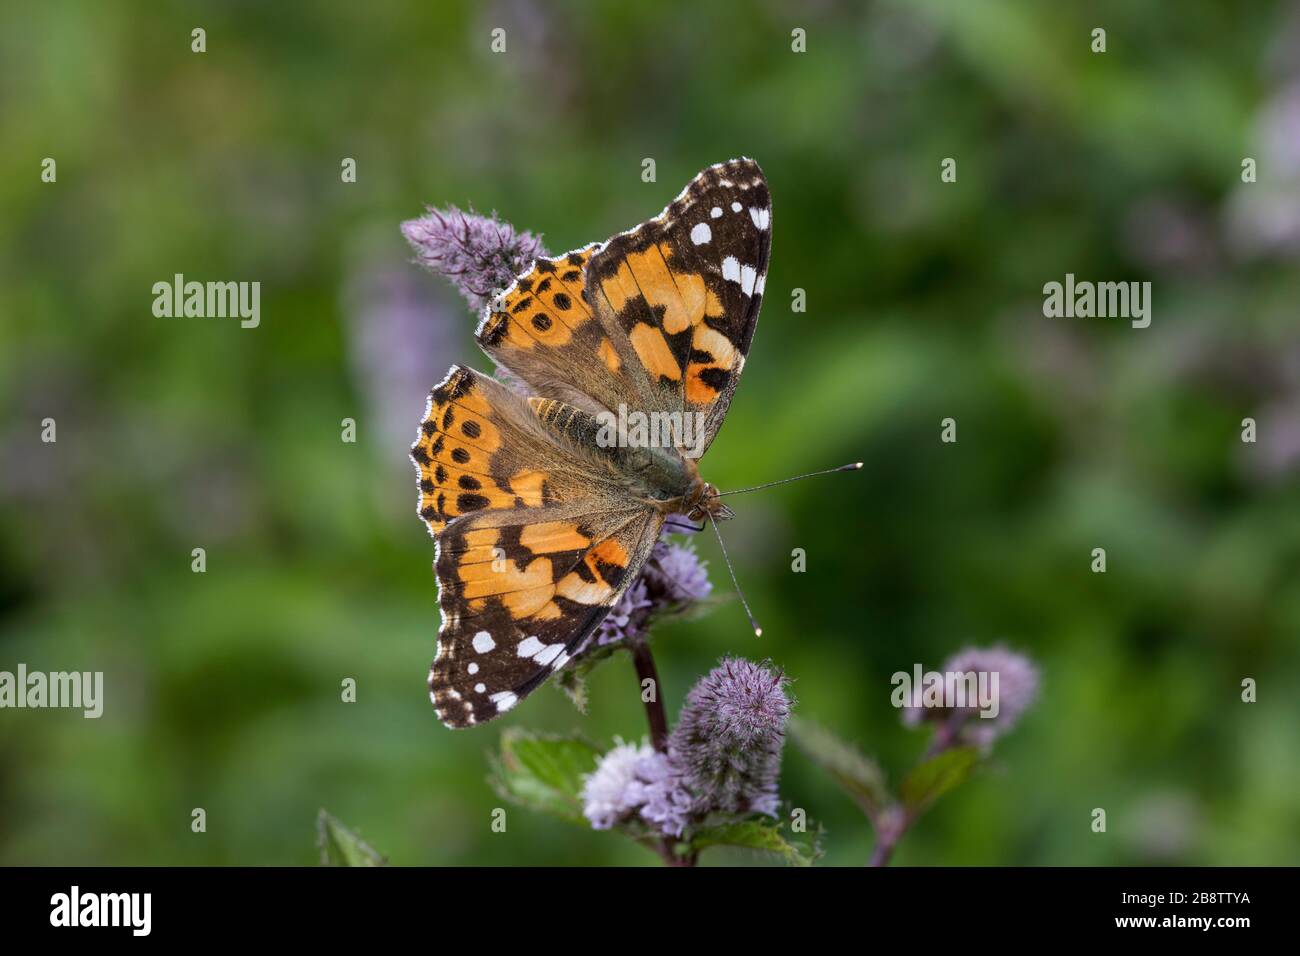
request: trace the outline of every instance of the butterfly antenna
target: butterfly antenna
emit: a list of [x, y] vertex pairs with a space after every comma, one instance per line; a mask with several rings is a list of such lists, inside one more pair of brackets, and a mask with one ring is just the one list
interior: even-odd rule
[[838, 467], [787, 478], [747, 488], [733, 490], [719, 493], [711, 497], [720, 497], [751, 492], [808, 478], [840, 472], [860, 470], [863, 466], [863, 462], [853, 462]]
[[761, 637], [762, 630], [751, 611], [737, 580], [733, 565], [730, 560], [721, 534], [710, 512], [706, 512], [709, 522], [712, 526], [719, 543], [725, 563], [727, 567], [737, 593], [756, 637]]

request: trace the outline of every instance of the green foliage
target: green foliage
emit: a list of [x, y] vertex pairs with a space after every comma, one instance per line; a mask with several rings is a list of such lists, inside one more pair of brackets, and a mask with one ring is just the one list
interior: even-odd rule
[[979, 751], [972, 747], [954, 747], [925, 760], [907, 774], [900, 786], [901, 803], [911, 816], [916, 816], [928, 808], [943, 795], [954, 789], [970, 777], [979, 762]]
[[325, 810], [321, 809], [318, 815], [317, 825], [318, 835], [317, 843], [320, 854], [321, 866], [375, 867], [387, 865], [387, 861], [368, 844]]
[[732, 847], [772, 854], [790, 866], [811, 866], [823, 855], [820, 827], [806, 836], [791, 834], [784, 823], [764, 817], [760, 817], [699, 828], [692, 833], [679, 852], [686, 853], [697, 853], [710, 847]]
[[825, 728], [809, 720], [796, 717], [791, 720], [789, 730], [791, 737], [804, 753], [830, 775], [872, 821], [876, 820], [880, 812], [892, 802], [883, 771], [875, 761], [861, 752], [856, 746], [841, 739]]
[[499, 795], [520, 805], [551, 814], [572, 823], [587, 825], [582, 813], [581, 793], [584, 775], [595, 769], [601, 751], [581, 738], [549, 735], [513, 728], [502, 735], [500, 752], [491, 756], [493, 773], [490, 782]]

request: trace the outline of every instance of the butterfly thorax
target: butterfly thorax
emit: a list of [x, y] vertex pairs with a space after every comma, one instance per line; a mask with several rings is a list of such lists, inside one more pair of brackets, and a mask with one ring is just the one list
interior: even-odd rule
[[703, 520], [707, 513], [720, 520], [733, 517], [732, 511], [717, 499], [717, 488], [703, 480], [694, 461], [675, 450], [656, 450], [658, 454], [632, 454], [630, 458], [641, 458], [649, 467], [644, 471], [642, 480], [636, 480], [631, 490], [666, 517], [678, 514], [686, 516], [693, 521]]
[[682, 514], [699, 521], [708, 513], [718, 520], [733, 517], [732, 511], [717, 499], [717, 488], [702, 479], [695, 461], [678, 448], [641, 444], [628, 440], [626, 433], [615, 432], [612, 441], [601, 417], [560, 400], [534, 397], [529, 399], [529, 405], [541, 424], [554, 435], [571, 443], [575, 452], [607, 461], [615, 480], [624, 485], [630, 496], [646, 502], [664, 515]]

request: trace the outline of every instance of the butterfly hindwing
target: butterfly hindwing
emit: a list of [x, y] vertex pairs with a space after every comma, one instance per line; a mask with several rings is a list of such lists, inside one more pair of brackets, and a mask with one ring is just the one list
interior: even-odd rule
[[632, 383], [633, 394], [647, 396], [645, 412], [693, 412], [703, 416], [705, 440], [697, 454], [703, 453], [721, 425], [752, 340], [764, 290], [771, 243], [771, 197], [762, 171], [753, 160], [739, 159], [711, 167], [701, 172], [659, 216], [610, 239], [591, 257], [586, 270], [587, 299], [604, 325], [617, 325], [632, 345], [641, 381]]

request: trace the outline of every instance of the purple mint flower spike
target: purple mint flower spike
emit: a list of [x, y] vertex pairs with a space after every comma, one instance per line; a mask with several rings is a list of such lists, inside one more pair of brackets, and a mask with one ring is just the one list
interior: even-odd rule
[[419, 262], [432, 271], [449, 279], [465, 298], [474, 312], [481, 312], [495, 294], [508, 288], [517, 276], [528, 270], [537, 257], [547, 255], [540, 239], [529, 232], [521, 232], [494, 215], [487, 217], [450, 206], [443, 210], [430, 208], [425, 216], [402, 223], [401, 231], [416, 253]]
[[647, 782], [644, 792], [644, 802], [640, 809], [642, 818], [658, 827], [662, 833], [669, 836], [680, 837], [688, 824], [691, 823], [696, 811], [696, 800], [688, 789], [683, 775], [674, 765], [667, 755], [656, 753], [654, 761], [647, 761], [642, 768], [642, 773]]
[[661, 594], [665, 601], [683, 603], [703, 600], [711, 594], [712, 586], [707, 574], [706, 566], [699, 558], [692, 543], [679, 544], [664, 538], [657, 543], [643, 574], [652, 593]]
[[594, 771], [586, 776], [582, 793], [585, 815], [595, 829], [608, 829], [640, 818], [666, 836], [680, 837], [689, 825], [699, 823], [713, 813], [776, 815], [778, 803], [778, 780], [785, 730], [791, 706], [784, 675], [743, 659], [726, 658], [691, 689], [665, 753], [657, 752], [647, 744], [619, 744], [603, 756]]
[[1023, 714], [1033, 703], [1038, 693], [1039, 681], [1038, 669], [1028, 657], [1014, 652], [1002, 645], [987, 648], [966, 648], [953, 655], [943, 665], [943, 671], [958, 673], [985, 672], [998, 674], [997, 703], [997, 716], [986, 718], [979, 716], [978, 710], [969, 711], [970, 715], [961, 728], [961, 736], [968, 742], [987, 749], [995, 740], [1013, 728]]
[[694, 798], [683, 788], [680, 777], [666, 755], [656, 751], [647, 744], [619, 743], [601, 758], [595, 770], [586, 776], [581, 794], [584, 814], [594, 829], [610, 829], [620, 824], [626, 824], [639, 815], [666, 835], [680, 836], [690, 821]]
[[595, 829], [608, 829], [633, 817], [645, 801], [644, 789], [645, 783], [640, 772], [641, 766], [655, 757], [656, 753], [646, 744], [621, 743], [602, 756], [595, 770], [586, 776], [581, 794], [584, 814]]
[[644, 579], [639, 579], [628, 588], [616, 603], [593, 635], [594, 645], [601, 646], [641, 637], [643, 633], [643, 626], [654, 606]]
[[742, 659], [727, 658], [698, 682], [689, 693], [668, 743], [669, 759], [682, 775], [684, 784], [695, 795], [695, 813], [702, 816], [715, 811], [731, 813], [755, 812], [775, 815], [778, 800], [777, 787], [785, 730], [791, 707], [786, 678], [778, 672]]

